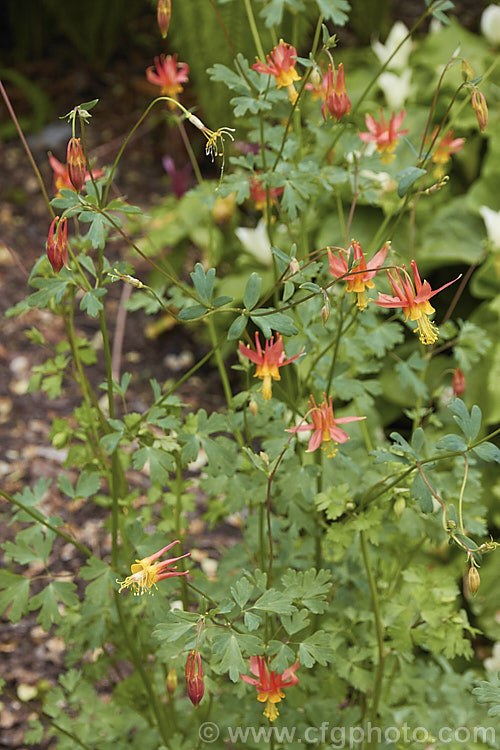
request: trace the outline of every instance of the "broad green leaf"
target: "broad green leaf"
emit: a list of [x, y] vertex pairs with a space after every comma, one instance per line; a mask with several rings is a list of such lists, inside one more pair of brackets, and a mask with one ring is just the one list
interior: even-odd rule
[[467, 451], [467, 445], [463, 439], [457, 435], [451, 434], [445, 436], [437, 442], [435, 447], [439, 450], [454, 452], [456, 451], [463, 452]]
[[191, 320], [199, 318], [204, 315], [207, 311], [206, 307], [198, 304], [185, 308], [180, 311], [178, 315], [179, 319], [184, 320]]
[[244, 607], [250, 597], [253, 590], [253, 584], [249, 582], [248, 578], [244, 576], [235, 583], [231, 590], [232, 595], [237, 604], [242, 608]]
[[419, 501], [422, 512], [427, 514], [432, 512], [433, 508], [432, 494], [419, 473], [417, 473], [413, 482], [411, 490], [412, 496]]
[[188, 634], [193, 635], [196, 630], [197, 624], [199, 620], [199, 615], [195, 613], [175, 611], [167, 614], [163, 622], [158, 625], [153, 632], [154, 637], [161, 641], [174, 641]]
[[290, 615], [296, 611], [296, 607], [292, 604], [290, 597], [274, 589], [269, 589], [256, 601], [252, 608], [254, 609], [281, 614]]
[[202, 301], [208, 305], [210, 304], [215, 278], [215, 268], [210, 268], [205, 274], [205, 272], [201, 263], [196, 263], [194, 270], [190, 275], [197, 293]]
[[335, 660], [335, 655], [332, 646], [332, 638], [325, 632], [320, 630], [310, 636], [299, 645], [299, 656], [301, 664], [310, 669], [316, 662], [323, 666]]
[[146, 446], [135, 452], [133, 458], [133, 465], [135, 469], [142, 469], [149, 460], [149, 470], [151, 483], [163, 485], [168, 484], [170, 472], [175, 468], [175, 462], [173, 456], [162, 449], [152, 446]]
[[97, 493], [100, 487], [100, 473], [83, 471], [81, 475], [79, 476], [75, 490], [75, 497], [80, 498], [87, 498]]
[[246, 328], [248, 321], [248, 317], [244, 315], [240, 315], [232, 322], [229, 328], [228, 332], [227, 337], [229, 341], [233, 340], [237, 340], [242, 334]]
[[403, 198], [410, 187], [422, 176], [426, 174], [425, 170], [413, 166], [405, 169], [398, 173], [395, 177], [399, 180], [397, 193], [400, 198]]
[[490, 442], [484, 442], [477, 446], [473, 449], [473, 453], [477, 455], [480, 458], [485, 461], [494, 461], [500, 464], [500, 450], [497, 446]]
[[103, 305], [100, 298], [106, 294], [108, 290], [101, 288], [95, 288], [85, 293], [80, 302], [80, 309], [87, 312], [90, 317], [96, 317], [103, 308]]
[[262, 282], [262, 277], [255, 272], [252, 272], [246, 285], [243, 302], [246, 309], [250, 310], [254, 308], [260, 297]]
[[23, 576], [14, 574], [4, 570], [0, 570], [0, 615], [10, 606], [8, 614], [8, 618], [11, 623], [17, 623], [28, 610], [28, 600], [30, 588], [30, 580]]

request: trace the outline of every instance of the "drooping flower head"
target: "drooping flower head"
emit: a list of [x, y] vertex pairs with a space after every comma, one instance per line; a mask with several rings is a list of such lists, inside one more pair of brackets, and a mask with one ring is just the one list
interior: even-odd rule
[[472, 106], [476, 115], [479, 127], [482, 133], [484, 131], [487, 125], [488, 121], [488, 110], [486, 100], [482, 92], [476, 89], [472, 92], [471, 99]]
[[[253, 175], [250, 180], [250, 197], [255, 203], [255, 208], [261, 211], [265, 211], [267, 207], [267, 199], [266, 190], [258, 175]], [[285, 187], [269, 187], [269, 197], [271, 203], [276, 202], [278, 197], [283, 193]]]
[[[453, 138], [453, 131], [451, 128], [443, 137], [434, 148], [431, 160], [436, 166], [434, 173], [437, 178], [443, 178], [446, 166], [450, 159], [452, 154], [456, 153], [461, 150], [465, 142], [465, 138]], [[432, 143], [438, 130], [435, 127], [428, 140]]]
[[396, 269], [397, 279], [387, 270], [388, 276], [396, 297], [380, 293], [375, 303], [383, 307], [392, 308], [402, 307], [405, 317], [405, 321], [409, 319], [418, 323], [414, 332], [418, 333], [421, 343], [428, 345], [435, 343], [438, 339], [439, 332], [437, 327], [427, 318], [436, 311], [430, 303], [429, 299], [458, 280], [460, 276], [433, 291], [427, 281], [421, 281], [416, 262], [412, 259], [411, 264], [414, 280], [413, 284], [408, 273], [404, 267]]
[[329, 267], [330, 273], [337, 278], [343, 277], [347, 283], [347, 291], [356, 293], [357, 299], [357, 305], [360, 310], [364, 310], [367, 306], [368, 302], [365, 290], [373, 288], [374, 284], [372, 280], [384, 262], [389, 248], [389, 243], [386, 243], [373, 257], [367, 264], [360, 243], [354, 240], [350, 243], [353, 251], [354, 259], [353, 273], [348, 273], [348, 265], [347, 261], [348, 253], [344, 250], [340, 250], [337, 255], [328, 249]]
[[280, 702], [285, 696], [283, 689], [298, 684], [299, 680], [295, 673], [299, 666], [299, 660], [289, 667], [281, 674], [269, 669], [264, 656], [254, 656], [250, 658], [250, 670], [257, 679], [245, 675], [241, 675], [242, 679], [249, 684], [256, 686], [258, 695], [257, 696], [258, 701], [267, 704], [263, 713], [271, 722], [275, 720], [279, 714], [276, 704]]
[[204, 676], [201, 661], [201, 656], [198, 650], [192, 650], [189, 654], [186, 662], [185, 673], [188, 695], [195, 708], [199, 704], [204, 694]]
[[67, 170], [69, 179], [73, 188], [78, 192], [83, 188], [86, 178], [88, 174], [86, 170], [86, 164], [81, 142], [79, 138], [72, 137], [69, 141], [67, 147]]
[[181, 559], [188, 557], [190, 553], [185, 554], [159, 562], [156, 561], [169, 549], [180, 542], [176, 540], [152, 555], [136, 561], [131, 567], [132, 574], [123, 581], [116, 580], [120, 585], [119, 593], [125, 588], [131, 587], [135, 595], [147, 593], [153, 593], [152, 588], [157, 588], [156, 583], [163, 579], [176, 576], [186, 575], [189, 571], [177, 571], [176, 566], [169, 567], [174, 563]]
[[[75, 187], [70, 179], [69, 166], [62, 163], [55, 157], [49, 153], [49, 162], [53, 172], [53, 180], [54, 192], [56, 195], [60, 195], [60, 190], [65, 189], [75, 191]], [[92, 176], [97, 179], [103, 175], [103, 170], [99, 169], [92, 169]], [[90, 177], [89, 171], [84, 172], [83, 186]]]
[[[55, 273], [58, 273], [62, 269], [63, 265], [68, 268], [67, 227], [67, 218], [60, 219], [57, 215], [51, 223], [48, 234], [47, 243], [47, 255], [50, 262]], [[56, 229], [56, 223], [58, 223]]]
[[255, 334], [256, 347], [256, 351], [240, 342], [239, 347], [240, 354], [256, 364], [256, 371], [254, 376], [263, 380], [262, 392], [264, 400], [269, 400], [272, 396], [272, 380], [281, 380], [279, 369], [301, 356], [302, 352], [286, 360], [282, 337], [278, 334], [275, 342], [273, 336], [266, 340], [264, 352], [262, 351], [258, 331]]
[[377, 151], [381, 154], [381, 162], [388, 165], [395, 157], [394, 151], [398, 142], [400, 135], [407, 135], [408, 129], [401, 130], [400, 128], [407, 112], [403, 109], [397, 115], [393, 111], [388, 125], [385, 119], [382, 110], [380, 110], [380, 122], [376, 120], [368, 113], [365, 117], [365, 122], [369, 132], [359, 132], [358, 134], [361, 140], [366, 143], [375, 142]]
[[163, 39], [167, 38], [167, 35], [171, 17], [171, 0], [158, 0], [157, 11], [157, 21], [160, 32]]
[[281, 39], [278, 45], [274, 47], [270, 54], [266, 56], [267, 64], [257, 59], [257, 62], [252, 65], [252, 68], [258, 72], [274, 76], [278, 88], [284, 87], [287, 88], [289, 98], [293, 105], [298, 97], [293, 82], [301, 79], [295, 68], [297, 53], [296, 48]]
[[328, 452], [328, 457], [332, 457], [337, 451], [336, 445], [339, 443], [345, 443], [349, 438], [348, 434], [336, 425], [367, 419], [364, 417], [342, 417], [335, 420], [333, 409], [333, 400], [331, 396], [328, 400], [324, 392], [323, 395], [323, 402], [319, 407], [316, 403], [312, 394], [308, 403], [309, 407], [309, 412], [312, 419], [312, 423], [302, 424], [286, 431], [294, 434], [313, 430], [308, 446], [307, 452], [313, 452], [322, 445]]
[[346, 92], [345, 77], [343, 63], [340, 63], [336, 73], [333, 64], [329, 63], [325, 78], [325, 93], [323, 103], [321, 108], [324, 120], [327, 121], [327, 113], [338, 122], [345, 115], [351, 113], [351, 102]]
[[[155, 65], [147, 68], [146, 73], [147, 80], [151, 83], [160, 87], [160, 91], [161, 95], [165, 95], [177, 100], [177, 95], [183, 91], [182, 83], [188, 82], [189, 66], [187, 63], [177, 62], [177, 54], [171, 55], [166, 55], [162, 54], [154, 58]], [[174, 109], [176, 104], [168, 103], [169, 108]]]

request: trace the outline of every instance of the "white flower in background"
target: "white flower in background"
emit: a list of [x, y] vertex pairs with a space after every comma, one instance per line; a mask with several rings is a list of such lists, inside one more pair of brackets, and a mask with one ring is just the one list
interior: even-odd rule
[[479, 211], [485, 223], [488, 240], [489, 240], [494, 249], [500, 249], [500, 211], [495, 211], [485, 206], [481, 206]]
[[484, 660], [484, 664], [485, 668], [489, 671], [495, 672], [500, 671], [500, 642], [496, 642], [493, 647], [492, 656]]
[[264, 265], [270, 265], [272, 261], [271, 244], [270, 246], [265, 220], [261, 217], [255, 229], [240, 227], [236, 228], [236, 235], [247, 252], [254, 256], [258, 261]]
[[432, 18], [430, 23], [429, 30], [430, 34], [435, 34], [440, 32], [443, 28], [443, 24], [437, 18], [433, 17]]
[[500, 5], [492, 4], [485, 9], [481, 17], [480, 26], [482, 34], [484, 35], [488, 42], [494, 45], [500, 44]]
[[397, 183], [393, 177], [387, 172], [376, 172], [366, 169], [360, 170], [360, 176], [372, 182], [374, 189], [378, 189], [384, 192], [391, 192], [397, 188]]
[[406, 68], [401, 75], [386, 71], [379, 76], [378, 81], [378, 85], [382, 90], [386, 99], [388, 106], [394, 109], [400, 109], [404, 104], [410, 92], [411, 68]]
[[[404, 23], [396, 20], [384, 44], [377, 40], [372, 42], [371, 46], [373, 51], [383, 65], [407, 35], [408, 30]], [[408, 38], [399, 51], [390, 62], [388, 68], [394, 70], [402, 70], [407, 67], [409, 57], [412, 47], [411, 40]]]

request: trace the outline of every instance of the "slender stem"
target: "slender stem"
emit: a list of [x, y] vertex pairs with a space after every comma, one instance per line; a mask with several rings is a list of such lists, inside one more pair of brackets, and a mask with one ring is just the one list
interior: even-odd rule
[[264, 571], [265, 565], [265, 555], [264, 532], [264, 527], [265, 511], [264, 506], [262, 503], [259, 507], [259, 542], [260, 564], [261, 570]]
[[203, 184], [203, 178], [196, 158], [187, 135], [183, 121], [177, 117], [177, 126], [179, 131], [188, 155], [196, 177], [198, 184]]
[[220, 348], [216, 346], [217, 341], [213, 318], [208, 318], [208, 325], [210, 337], [216, 362], [219, 372], [226, 400], [229, 409], [233, 410], [233, 401], [231, 389], [224, 361], [221, 354]]
[[[182, 464], [180, 454], [176, 452], [175, 457], [176, 467], [175, 490], [176, 503], [175, 510], [176, 537], [181, 540], [182, 532], [182, 496], [184, 487], [184, 483], [182, 471]], [[186, 576], [181, 576], [180, 587], [181, 585], [181, 596], [184, 612], [189, 610], [188, 592], [186, 580]], [[185, 571], [185, 559], [179, 560], [179, 567], [181, 571]], [[179, 555], [182, 555], [184, 550], [182, 540], [181, 542]]]
[[372, 722], [376, 721], [381, 692], [385, 662], [385, 656], [383, 640], [383, 626], [381, 618], [377, 590], [370, 562], [365, 531], [360, 531], [360, 545], [370, 591], [376, 631], [378, 655], [378, 662], [371, 706], [369, 715]]
[[420, 462], [416, 461], [416, 466], [425, 484], [428, 488], [432, 495], [437, 501], [441, 505], [442, 511], [442, 525], [445, 532], [449, 532], [448, 531], [446, 523], [447, 510], [446, 505], [444, 502], [436, 492], [428, 480], [421, 466]]
[[77, 541], [57, 527], [52, 525], [43, 515], [33, 508], [27, 506], [15, 497], [7, 493], [0, 489], [0, 496], [25, 512], [45, 527], [67, 542], [71, 544], [83, 554], [88, 557], [92, 557], [93, 553], [83, 544]]
[[251, 33], [253, 38], [258, 55], [261, 61], [265, 61], [265, 55], [256, 23], [251, 4], [251, 0], [244, 0], [245, 9], [247, 16], [250, 28]]
[[465, 488], [468, 476], [469, 466], [468, 460], [465, 454], [463, 456], [465, 464], [465, 470], [460, 492], [458, 508], [459, 525], [459, 529], [461, 534], [465, 535], [463, 520], [463, 500]]
[[115, 589], [114, 594], [114, 599], [117, 613], [123, 635], [133, 663], [143, 683], [144, 687], [149, 699], [149, 704], [152, 709], [156, 719], [159, 731], [166, 746], [170, 748], [170, 740], [169, 733], [164, 724], [164, 718], [159, 701], [154, 688], [154, 681], [150, 679], [143, 665], [141, 654], [137, 649], [134, 640], [129, 634], [120, 594]]
[[268, 576], [267, 581], [267, 588], [271, 588], [272, 584], [272, 580], [273, 560], [274, 554], [271, 523], [271, 486], [274, 475], [273, 471], [268, 477], [266, 504], [266, 510], [267, 526], [269, 546]]
[[337, 334], [335, 340], [335, 344], [333, 352], [327, 379], [326, 392], [327, 398], [330, 394], [334, 371], [338, 353], [341, 338], [342, 334], [343, 316], [344, 301], [345, 297], [342, 296], [340, 305], [339, 310], [339, 320], [337, 328]]
[[40, 172], [29, 147], [9, 98], [0, 78], [0, 92], [15, 126], [19, 136], [35, 174], [48, 209], [53, 219], [55, 217], [55, 213], [52, 207]]

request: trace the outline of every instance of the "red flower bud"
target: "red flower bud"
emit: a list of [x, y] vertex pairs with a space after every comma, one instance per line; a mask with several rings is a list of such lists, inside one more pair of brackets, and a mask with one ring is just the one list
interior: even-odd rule
[[485, 130], [488, 120], [488, 110], [485, 98], [483, 94], [479, 90], [474, 90], [472, 94], [471, 100], [474, 111], [475, 111], [480, 130], [483, 131]]
[[[67, 233], [67, 218], [60, 219], [57, 215], [52, 222], [49, 228], [47, 243], [47, 255], [50, 262], [55, 273], [59, 272], [63, 265], [68, 268]], [[56, 233], [55, 231], [55, 224], [59, 221]]]
[[71, 138], [68, 143], [67, 150], [67, 166], [69, 178], [73, 186], [78, 193], [81, 190], [85, 182], [86, 172], [86, 166], [85, 159], [80, 141], [78, 138]]
[[165, 39], [167, 36], [171, 15], [171, 0], [158, 0], [157, 13], [157, 20], [159, 29], [162, 36]]
[[457, 397], [461, 396], [465, 391], [466, 387], [466, 383], [465, 376], [463, 372], [460, 368], [456, 368], [453, 372], [452, 379], [452, 387], [454, 395]]
[[204, 679], [200, 653], [196, 650], [192, 650], [189, 654], [187, 659], [185, 673], [188, 695], [195, 708], [199, 704], [204, 694]]

